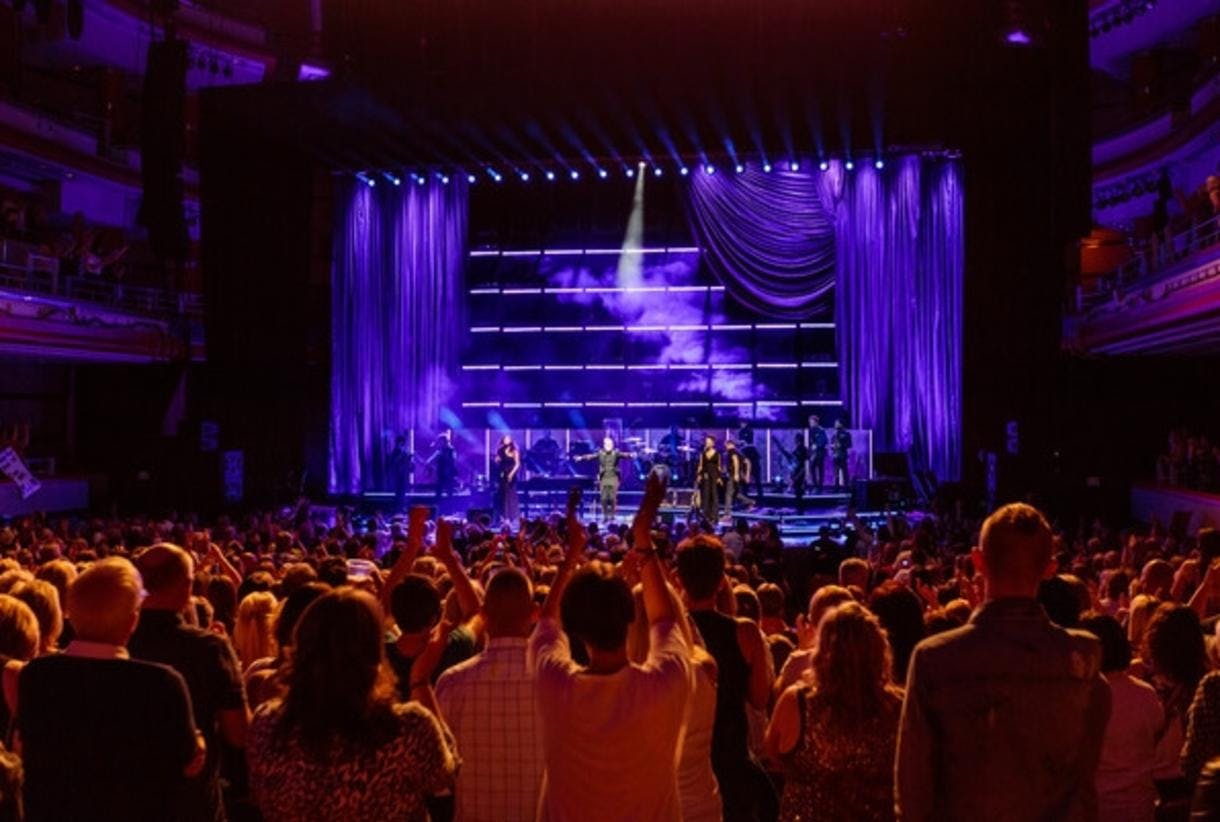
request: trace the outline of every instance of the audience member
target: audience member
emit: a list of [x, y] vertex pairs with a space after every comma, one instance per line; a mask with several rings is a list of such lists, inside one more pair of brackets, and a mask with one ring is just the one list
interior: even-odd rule
[[[423, 817], [425, 798], [450, 787], [458, 764], [451, 740], [436, 716], [421, 702], [396, 702], [394, 676], [385, 661], [381, 612], [373, 597], [355, 589], [343, 588], [324, 594], [306, 608], [297, 625], [293, 653], [285, 673], [286, 694], [260, 708], [250, 729], [248, 754], [252, 792], [259, 810], [268, 822], [280, 820], [407, 819]], [[422, 681], [412, 692], [430, 702], [430, 671], [423, 670], [439, 658], [439, 646], [434, 653], [420, 655], [414, 672]]]
[[227, 639], [218, 634], [202, 630], [187, 623], [182, 615], [190, 603], [194, 569], [193, 559], [185, 550], [171, 544], [159, 543], [142, 552], [135, 561], [147, 592], [140, 609], [139, 621], [127, 645], [133, 658], [164, 664], [178, 672], [186, 683], [190, 695], [195, 725], [202, 733], [207, 747], [207, 757], [202, 772], [188, 785], [185, 820], [224, 820], [226, 816], [219, 778], [221, 741], [233, 748], [244, 749], [250, 718], [237, 659]]
[[537, 616], [529, 576], [516, 568], [502, 568], [488, 581], [481, 611], [487, 642], [484, 651], [444, 672], [436, 685], [437, 700], [441, 713], [455, 738], [463, 763], [457, 779], [455, 820], [527, 822], [536, 816], [544, 766], [541, 733], [533, 676], [526, 661], [526, 644]]
[[[568, 516], [568, 549], [528, 645], [537, 680], [537, 698], [542, 722], [546, 773], [539, 813], [550, 819], [583, 819], [593, 812], [601, 819], [678, 819], [681, 813], [676, 770], [679, 743], [691, 690], [691, 653], [666, 590], [663, 573], [649, 532], [664, 490], [653, 474], [633, 527], [633, 551], [639, 558], [645, 608], [650, 627], [649, 652], [643, 665], [629, 662], [626, 646], [627, 633], [635, 615], [630, 586], [605, 563], [595, 562], [581, 569], [587, 537], [573, 516]], [[586, 648], [589, 665], [580, 667], [572, 658], [566, 631]]]
[[138, 622], [143, 591], [141, 578], [129, 561], [116, 557], [98, 560], [73, 582], [68, 594], [68, 615], [77, 635], [62, 654], [39, 657], [28, 664], [20, 674], [17, 725], [25, 775], [24, 796], [26, 819], [32, 822], [43, 820], [146, 820], [160, 822], [182, 816], [187, 778], [197, 776], [205, 765], [204, 737], [195, 729], [187, 687], [179, 674], [166, 666], [130, 659], [125, 646]]
[[893, 770], [902, 692], [892, 681], [889, 643], [877, 618], [856, 602], [848, 602], [831, 609], [821, 620], [812, 660], [812, 675], [782, 693], [767, 731], [768, 755], [782, 767], [785, 778], [780, 808], [780, 820], [888, 820], [894, 817]]
[[1055, 819], [1095, 819], [1098, 799], [1094, 779], [1110, 706], [1109, 689], [1100, 673], [1101, 650], [1095, 637], [1053, 626], [1035, 598], [1040, 582], [1053, 573], [1052, 532], [1042, 515], [1029, 505], [1015, 504], [1002, 507], [985, 521], [975, 558], [985, 583], [985, 601], [966, 626], [922, 641], [912, 654], [897, 754], [896, 795], [898, 814], [904, 820]]
[[1102, 647], [1102, 671], [1110, 687], [1112, 708], [1103, 739], [1096, 777], [1099, 819], [1150, 822], [1155, 818], [1157, 795], [1154, 779], [1154, 768], [1158, 738], [1164, 726], [1164, 712], [1156, 692], [1151, 686], [1127, 673], [1131, 660], [1131, 649], [1125, 633], [1117, 620], [1112, 617], [1099, 615], [1086, 618], [1079, 627], [1097, 637]]

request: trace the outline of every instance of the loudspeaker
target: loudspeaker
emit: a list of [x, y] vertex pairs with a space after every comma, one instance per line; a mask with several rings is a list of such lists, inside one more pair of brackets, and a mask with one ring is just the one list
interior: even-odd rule
[[149, 46], [142, 107], [141, 156], [143, 195], [139, 221], [148, 228], [150, 243], [155, 254], [162, 259], [183, 260], [187, 254], [188, 240], [183, 199], [182, 165], [185, 153], [185, 102], [188, 53], [186, 41], [174, 39], [154, 42]]
[[906, 510], [913, 495], [913, 491], [909, 479], [860, 479], [855, 481], [853, 491], [853, 503], [857, 510], [877, 511], [891, 509]]
[[876, 477], [910, 478], [910, 467], [909, 456], [907, 452], [889, 452], [879, 451], [874, 454], [873, 464]]

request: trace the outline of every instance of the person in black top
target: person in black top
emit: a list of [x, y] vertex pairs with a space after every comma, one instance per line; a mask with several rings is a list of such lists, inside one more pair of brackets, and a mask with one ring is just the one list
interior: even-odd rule
[[831, 451], [834, 474], [834, 487], [836, 491], [846, 488], [849, 482], [848, 469], [848, 462], [852, 444], [852, 438], [850, 433], [844, 426], [843, 421], [840, 419], [835, 422], [831, 447]]
[[748, 505], [752, 504], [752, 500], [743, 494], [738, 493], [738, 489], [744, 486], [747, 475], [747, 465], [742, 453], [738, 450], [734, 441], [730, 439], [726, 441], [724, 459], [725, 463], [724, 482], [725, 487], [724, 500], [724, 516], [728, 519], [732, 519], [732, 510], [735, 499], [739, 499]]
[[[138, 555], [136, 562], [148, 594], [142, 605], [139, 622], [126, 646], [133, 657], [170, 666], [184, 677], [190, 694], [196, 725], [204, 735], [208, 752], [203, 772], [189, 783], [182, 819], [217, 822], [226, 818], [219, 777], [222, 740], [230, 749], [244, 749], [250, 718], [243, 687], [241, 666], [228, 639], [214, 632], [205, 631], [186, 623], [180, 614], [190, 605], [195, 562], [185, 550], [169, 544], [157, 544]], [[219, 553], [219, 548], [212, 543], [208, 551]]]
[[206, 747], [202, 736], [195, 728], [189, 694], [182, 676], [168, 666], [129, 659], [125, 646], [137, 623], [142, 592], [141, 577], [128, 560], [114, 557], [94, 562], [69, 588], [67, 614], [77, 633], [62, 655], [38, 657], [24, 668], [19, 679], [18, 729], [25, 772], [24, 799], [27, 822], [112, 822], [163, 822], [179, 817], [186, 781], [204, 770]]
[[806, 487], [806, 470], [809, 457], [809, 452], [805, 443], [805, 436], [801, 433], [797, 433], [794, 437], [794, 446], [790, 456], [791, 464], [790, 478], [798, 512], [803, 512], [805, 508], [804, 498]]
[[407, 448], [407, 439], [403, 436], [398, 436], [395, 441], [395, 445], [389, 456], [388, 463], [391, 485], [395, 495], [394, 511], [398, 512], [402, 510], [413, 467], [414, 456]]
[[813, 483], [815, 490], [820, 493], [824, 487], [824, 475], [827, 450], [829, 441], [826, 430], [820, 424], [820, 418], [816, 415], [811, 415], [809, 419], [809, 444], [811, 451], [811, 471]]
[[712, 765], [723, 797], [723, 816], [725, 820], [772, 820], [778, 814], [778, 801], [773, 787], [749, 748], [749, 728], [746, 705], [765, 710], [774, 678], [771, 657], [761, 631], [754, 622], [725, 615], [716, 610], [717, 593], [726, 582], [724, 573], [726, 562], [723, 544], [714, 536], [700, 535], [680, 543], [677, 550], [677, 571], [690, 616], [717, 666], [716, 709], [712, 740]]
[[521, 464], [520, 453], [510, 434], [504, 434], [494, 460], [496, 474], [495, 513], [500, 524], [508, 523], [515, 524], [519, 517], [516, 481]]
[[435, 463], [436, 481], [436, 497], [438, 504], [441, 496], [452, 496], [456, 489], [457, 479], [456, 450], [452, 441], [452, 429], [447, 429], [438, 436], [435, 444], [436, 450], [428, 459], [428, 463]]
[[741, 454], [745, 461], [745, 475], [743, 485], [747, 492], [753, 489], [754, 493], [754, 499], [758, 504], [762, 504], [763, 484], [763, 475], [761, 461], [761, 454], [755, 442], [755, 433], [748, 421], [742, 421], [738, 434], [738, 439], [741, 444]]
[[721, 460], [714, 436], [706, 435], [697, 466], [696, 475], [700, 497], [700, 507], [704, 519], [713, 526], [719, 521], [719, 503], [718, 494], [721, 481]]

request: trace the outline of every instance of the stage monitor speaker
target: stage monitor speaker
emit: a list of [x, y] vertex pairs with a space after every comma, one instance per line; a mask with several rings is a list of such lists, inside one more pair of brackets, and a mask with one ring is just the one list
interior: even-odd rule
[[878, 479], [860, 479], [855, 481], [853, 491], [853, 503], [858, 511], [904, 510], [909, 506], [914, 492], [908, 478], [880, 478]]
[[910, 464], [908, 452], [893, 452], [879, 451], [874, 454], [873, 461], [874, 473], [879, 478], [910, 478]]

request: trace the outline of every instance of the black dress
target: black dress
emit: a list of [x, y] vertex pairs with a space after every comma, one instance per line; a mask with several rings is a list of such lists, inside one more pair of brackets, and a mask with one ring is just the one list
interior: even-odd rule
[[496, 499], [496, 513], [500, 522], [515, 522], [519, 517], [519, 509], [516, 485], [516, 470], [519, 465], [519, 453], [515, 448], [510, 451], [507, 447], [502, 446], [498, 449], [496, 458], [497, 476]]

